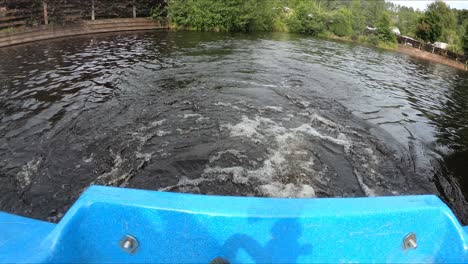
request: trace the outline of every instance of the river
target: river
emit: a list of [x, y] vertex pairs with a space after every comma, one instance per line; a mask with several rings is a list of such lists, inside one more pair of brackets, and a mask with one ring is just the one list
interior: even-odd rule
[[156, 31], [93, 35], [39, 42], [0, 49], [0, 210], [45, 220], [57, 222], [85, 189], [92, 184], [188, 193], [276, 197], [351, 197], [417, 194], [436, 194], [449, 204], [463, 223], [468, 223], [468, 207], [465, 197], [468, 193], [468, 73], [395, 53], [347, 43], [342, 43], [289, 34], [233, 34]]

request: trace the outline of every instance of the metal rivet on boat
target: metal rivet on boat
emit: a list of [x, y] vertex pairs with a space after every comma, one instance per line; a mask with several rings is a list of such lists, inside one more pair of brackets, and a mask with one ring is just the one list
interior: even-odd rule
[[417, 242], [416, 234], [412, 233], [411, 233], [407, 235], [406, 235], [404, 239], [403, 246], [405, 250], [412, 249], [416, 249], [418, 247]]
[[122, 238], [119, 244], [120, 248], [127, 253], [131, 254], [135, 253], [139, 245], [138, 241], [133, 236], [127, 235], [123, 238]]

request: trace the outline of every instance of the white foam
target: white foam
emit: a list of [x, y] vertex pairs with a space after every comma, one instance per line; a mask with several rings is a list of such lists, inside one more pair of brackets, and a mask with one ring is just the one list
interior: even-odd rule
[[154, 127], [160, 126], [167, 121], [165, 120], [167, 119], [163, 119], [161, 120], [155, 121], [151, 123], [151, 126]]
[[199, 114], [184, 114], [183, 118], [186, 119], [194, 117], [201, 117], [201, 115]]
[[314, 113], [310, 115], [310, 119], [318, 121], [330, 127], [334, 128], [338, 127], [338, 124], [330, 120], [318, 115], [319, 114]]
[[221, 179], [222, 181], [230, 176], [232, 176], [232, 180], [234, 183], [245, 184], [249, 182], [249, 176], [250, 172], [246, 168], [239, 166], [238, 166], [223, 168], [216, 166], [218, 167], [207, 167], [204, 171], [202, 175], [205, 178], [213, 178], [217, 180]]
[[143, 126], [137, 129], [138, 132], [135, 133], [141, 132], [144, 132], [150, 130], [152, 128], [154, 128], [160, 126], [164, 123], [165, 123], [166, 119], [162, 119], [162, 120], [155, 121], [149, 124], [149, 126]]
[[262, 87], [267, 87], [274, 88], [278, 87], [277, 85], [267, 84], [262, 84], [250, 81], [236, 81], [239, 83], [249, 84], [250, 85]]
[[17, 173], [17, 177], [16, 177], [19, 182], [22, 189], [23, 189], [31, 184], [31, 177], [35, 175], [38, 171], [39, 166], [41, 163], [41, 159], [33, 159], [23, 166], [21, 170]]
[[243, 116], [241, 122], [235, 125], [227, 124], [221, 125], [222, 128], [225, 128], [230, 130], [230, 135], [233, 137], [248, 137], [248, 138], [260, 140], [264, 138], [264, 136], [257, 131], [257, 129], [260, 125], [261, 121], [257, 118], [253, 120], [249, 119], [247, 116]]
[[170, 131], [158, 130], [156, 133], [157, 136], [159, 137], [168, 136], [166, 135], [170, 135], [173, 133]]
[[91, 153], [90, 157], [88, 158], [83, 159], [83, 162], [88, 163], [92, 162], [94, 158], [94, 153]]
[[146, 162], [149, 162], [151, 160], [153, 153], [142, 153], [137, 151], [136, 153], [135, 151], [135, 155], [137, 157], [135, 158], [142, 159]]
[[312, 198], [316, 197], [315, 191], [313, 187], [309, 185], [305, 184], [294, 184], [290, 183], [285, 185], [279, 182], [274, 182], [259, 186], [259, 188], [262, 192], [270, 197], [287, 198]]
[[125, 187], [130, 179], [134, 176], [131, 172], [131, 168], [129, 172], [123, 172], [123, 160], [121, 156], [122, 155], [117, 154], [114, 158], [114, 164], [110, 171], [102, 174], [95, 179], [92, 184], [99, 183], [99, 184], [103, 184], [111, 186], [116, 186]]
[[[291, 182], [290, 176], [300, 172], [305, 175], [302, 179], [312, 179], [319, 173], [313, 169], [314, 162], [313, 158], [309, 157], [308, 152], [304, 148], [303, 136], [292, 129], [287, 129], [279, 124], [267, 118], [257, 117], [250, 119], [244, 116], [241, 122], [236, 125], [225, 126], [231, 129], [231, 136], [235, 137], [248, 136], [253, 139], [267, 137], [264, 139], [269, 141], [268, 157], [264, 159], [259, 167], [252, 169], [239, 166], [228, 167], [212, 166], [213, 163], [219, 160], [221, 156], [227, 153], [234, 155], [240, 155], [235, 151], [229, 150], [217, 153], [210, 158], [210, 164], [204, 169], [203, 178], [230, 177], [234, 183], [245, 184], [252, 182], [258, 185], [258, 191], [264, 195], [276, 197], [314, 197], [315, 193], [314, 188], [308, 182]], [[259, 136], [258, 129], [261, 129], [265, 136]], [[292, 181], [297, 181], [297, 178], [293, 177]]]
[[220, 102], [217, 102], [213, 104], [215, 105], [213, 106], [220, 106], [229, 107], [233, 105], [229, 103]]
[[209, 121], [211, 119], [208, 117], [204, 117], [203, 116], [199, 117], [196, 121], [196, 123], [201, 123], [205, 121]]
[[266, 106], [262, 108], [262, 110], [266, 110], [279, 113], [283, 112], [283, 108], [282, 107], [274, 106]]
[[[229, 180], [236, 184], [240, 184], [257, 186], [257, 191], [263, 195], [275, 197], [315, 197], [315, 190], [329, 184], [332, 179], [325, 177], [331, 173], [326, 165], [317, 163], [311, 149], [310, 138], [315, 138], [335, 144], [343, 147], [345, 155], [354, 162], [365, 164], [372, 162], [372, 158], [368, 161], [369, 156], [374, 157], [372, 149], [366, 150], [362, 161], [356, 161], [357, 153], [351, 151], [352, 147], [361, 148], [361, 143], [352, 141], [346, 136], [354, 131], [350, 131], [345, 134], [342, 126], [315, 113], [304, 113], [304, 117], [313, 122], [291, 127], [286, 127], [280, 122], [276, 122], [269, 118], [258, 116], [250, 117], [243, 115], [238, 123], [225, 123], [220, 125], [221, 129], [228, 131], [230, 137], [234, 137], [267, 146], [266, 155], [255, 160], [249, 160], [245, 154], [237, 150], [229, 149], [212, 154], [209, 158], [209, 162], [202, 173], [201, 178], [193, 180], [185, 178], [180, 179], [178, 184], [167, 188], [194, 188], [203, 182], [224, 181]], [[375, 196], [376, 192], [367, 185], [360, 174], [355, 170], [355, 176], [362, 191], [368, 196]], [[236, 164], [246, 164], [243, 166], [230, 166], [226, 167], [220, 166], [226, 154], [240, 161]], [[372, 180], [375, 175], [371, 173], [370, 166], [368, 179]], [[296, 116], [291, 113], [283, 114], [291, 119]], [[231, 106], [231, 104], [223, 103], [217, 103], [218, 106]], [[246, 162], [247, 159], [250, 163], [248, 166]], [[186, 132], [178, 129], [180, 133]]]
[[240, 151], [232, 149], [228, 149], [230, 150], [222, 151], [221, 151], [217, 153], [209, 159], [210, 163], [212, 163], [220, 159], [223, 155], [230, 154], [234, 156], [235, 157], [240, 160], [243, 159], [247, 159], [248, 157], [242, 154]]
[[240, 111], [244, 111], [244, 110], [235, 105], [231, 104], [232, 103], [217, 102], [213, 104], [215, 105], [214, 106], [230, 107], [230, 108]]
[[146, 127], [141, 127], [135, 132], [133, 132], [127, 133], [133, 137], [133, 140], [137, 140], [140, 141], [140, 145], [137, 147], [140, 149], [142, 145], [143, 145], [150, 139], [156, 136], [161, 137], [172, 134], [172, 132], [170, 131], [159, 130], [155, 132], [151, 133], [149, 130], [153, 129], [160, 126], [166, 122], [166, 118], [161, 120], [155, 121], [150, 124], [150, 126]]
[[319, 132], [308, 124], [304, 124], [294, 129], [292, 131], [305, 133], [318, 138], [329, 141], [336, 144], [341, 145], [343, 146], [346, 153], [349, 153], [351, 148], [352, 144], [346, 137], [344, 134], [340, 134], [338, 138], [336, 138], [329, 136], [324, 135]]
[[270, 119], [258, 116], [251, 118], [243, 116], [240, 122], [236, 124], [226, 124], [222, 125], [222, 129], [228, 129], [231, 137], [241, 137], [249, 139], [254, 142], [263, 141], [271, 147], [268, 150], [268, 156], [261, 162], [259, 167], [252, 169], [238, 166], [228, 167], [213, 166], [212, 164], [219, 160], [222, 155], [229, 153], [235, 156], [240, 153], [227, 150], [223, 152], [219, 152], [210, 157], [210, 163], [204, 171], [203, 178], [231, 177], [233, 182], [245, 184], [251, 182], [253, 182], [259, 186], [258, 190], [265, 195], [269, 196], [284, 197], [315, 197], [315, 192], [311, 182], [314, 180], [323, 184], [327, 182], [324, 178], [325, 173], [314, 169], [314, 158], [310, 156], [309, 151], [304, 148], [306, 140], [310, 136], [329, 141], [344, 147], [345, 151], [349, 152], [351, 145], [344, 134], [339, 134], [337, 138], [322, 134], [307, 123], [295, 128], [286, 128], [280, 123], [275, 122]]
[[102, 181], [107, 182], [111, 179], [118, 178], [122, 165], [123, 161], [120, 155], [115, 155], [113, 163], [113, 166], [109, 172], [104, 173], [97, 177], [95, 181], [93, 182], [104, 180]]
[[373, 190], [368, 186], [364, 183], [363, 179], [359, 172], [355, 169], [354, 172], [356, 178], [361, 189], [365, 194], [367, 196], [376, 196], [376, 194], [374, 190]]
[[128, 133], [134, 138], [132, 139], [140, 141], [141, 146], [142, 145], [145, 144], [148, 140], [154, 136], [153, 134], [144, 134], [137, 132], [130, 132], [132, 133]]
[[181, 177], [176, 185], [173, 185], [158, 189], [158, 191], [167, 192], [167, 191], [171, 191], [177, 188], [178, 188], [183, 192], [194, 192], [199, 191], [198, 187], [201, 183], [206, 182], [211, 182], [215, 180], [213, 179], [209, 179], [201, 177], [199, 178], [194, 179], [190, 179], [186, 177]]
[[310, 104], [310, 102], [306, 101], [300, 101], [299, 103], [303, 106], [307, 108]]
[[179, 134], [183, 135], [184, 134], [190, 134], [191, 132], [200, 130], [200, 128], [198, 127], [193, 127], [191, 126], [185, 130], [178, 128], [176, 130]]

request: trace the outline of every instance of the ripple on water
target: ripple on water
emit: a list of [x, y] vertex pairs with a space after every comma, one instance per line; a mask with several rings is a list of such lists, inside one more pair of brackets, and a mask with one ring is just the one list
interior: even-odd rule
[[463, 192], [468, 190], [460, 161], [467, 155], [467, 115], [468, 89], [465, 74], [393, 53], [347, 44], [281, 34], [227, 36], [222, 34], [202, 34], [186, 32], [149, 32], [85, 36], [0, 49], [0, 184], [5, 193], [0, 198], [0, 210], [57, 221], [88, 185], [97, 184], [158, 190], [212, 194], [281, 197], [346, 197], [430, 193], [439, 194], [452, 206], [463, 221], [468, 221], [468, 212]]

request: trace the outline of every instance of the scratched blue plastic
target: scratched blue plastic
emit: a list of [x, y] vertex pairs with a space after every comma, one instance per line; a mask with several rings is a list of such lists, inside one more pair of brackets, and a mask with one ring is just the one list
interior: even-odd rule
[[[468, 252], [467, 235], [447, 206], [435, 196], [419, 196], [341, 199], [274, 199], [207, 196], [156, 192], [95, 186], [87, 190], [57, 225], [11, 215], [0, 212], [0, 263], [70, 263], [140, 262], [165, 263], [208, 263], [216, 257], [221, 257], [233, 263], [258, 263], [363, 262], [367, 263], [436, 262], [457, 263], [468, 262]], [[134, 254], [128, 254], [119, 247], [119, 241], [126, 235], [131, 235], [138, 239], [139, 247]], [[416, 233], [418, 248], [405, 250], [403, 244], [404, 237], [410, 233]]]

